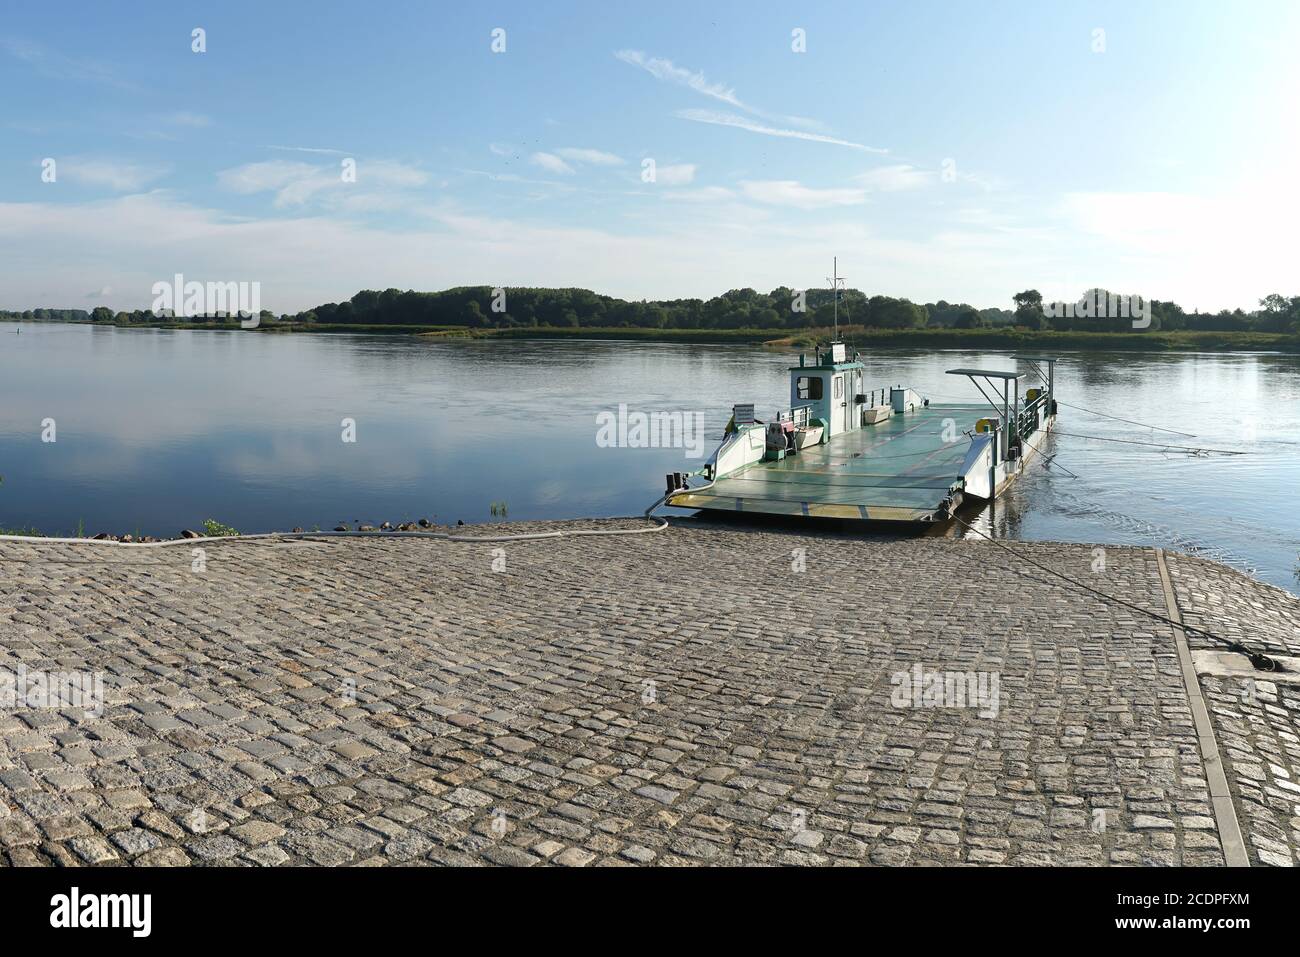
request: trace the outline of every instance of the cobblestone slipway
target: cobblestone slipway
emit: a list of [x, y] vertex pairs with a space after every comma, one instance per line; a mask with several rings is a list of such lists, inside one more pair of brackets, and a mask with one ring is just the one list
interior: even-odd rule
[[[932, 538], [887, 542], [682, 521], [660, 534], [471, 545], [424, 539], [320, 539], [204, 543], [201, 563], [187, 545], [148, 549], [0, 541], [0, 671], [100, 673], [105, 684], [102, 714], [6, 702], [0, 709], [0, 846], [7, 864], [551, 864], [570, 865], [693, 864], [1224, 864], [1203, 761], [1171, 627], [1071, 590], [989, 543]], [[1300, 687], [1205, 676], [1201, 680], [1251, 864], [1292, 865], [1300, 837]], [[1300, 600], [1212, 563], [1170, 554], [1168, 569], [1186, 623], [1297, 654]], [[1167, 608], [1153, 549], [1109, 547], [1100, 573], [1092, 546], [1015, 543], [1019, 552], [1159, 614]], [[997, 699], [916, 707], [898, 696], [919, 671], [973, 673]]]

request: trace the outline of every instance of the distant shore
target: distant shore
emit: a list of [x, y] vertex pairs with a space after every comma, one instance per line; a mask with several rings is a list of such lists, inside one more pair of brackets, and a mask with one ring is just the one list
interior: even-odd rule
[[[873, 329], [842, 325], [840, 335], [853, 345], [899, 348], [1047, 349], [1051, 350], [1252, 352], [1265, 351], [1300, 353], [1300, 335], [1243, 331], [1097, 332], [1063, 331], [1035, 331], [1019, 327], [966, 329], [942, 328], [904, 329]], [[161, 321], [149, 323], [75, 323], [57, 320], [23, 320], [21, 324], [88, 325], [132, 329], [164, 329], [259, 332], [264, 333], [346, 333], [376, 335], [410, 335], [430, 338], [599, 340], [715, 344], [750, 344], [789, 349], [807, 348], [830, 340], [831, 329], [665, 329], [634, 327], [571, 327], [525, 326], [501, 328], [474, 328], [463, 326], [379, 325], [331, 323], [266, 323], [253, 330], [242, 329], [238, 321], [216, 322]]]

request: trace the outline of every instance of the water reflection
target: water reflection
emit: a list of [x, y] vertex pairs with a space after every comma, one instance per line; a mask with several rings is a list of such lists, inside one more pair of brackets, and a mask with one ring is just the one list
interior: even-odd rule
[[[735, 402], [755, 402], [761, 415], [787, 404], [786, 369], [798, 356], [759, 348], [604, 342], [461, 342], [400, 336], [247, 334], [25, 324], [21, 336], [0, 324], [0, 524], [68, 533], [82, 520], [88, 529], [171, 534], [211, 516], [246, 531], [424, 517], [487, 522], [492, 501], [505, 501], [512, 519], [636, 513], [659, 495], [663, 473], [700, 467], [679, 449], [602, 449], [595, 444], [597, 414], [625, 403], [634, 410], [702, 413], [713, 445]], [[1189, 440], [1065, 408], [1050, 448], [1060, 469], [1037, 466], [996, 506], [968, 518], [978, 528], [1003, 537], [1167, 546], [1223, 560], [1300, 592], [1300, 520], [1289, 505], [1300, 471], [1300, 357], [1271, 355], [1074, 353], [1057, 365], [1058, 394], [1072, 405], [1190, 433]], [[904, 383], [937, 400], [981, 401], [966, 379], [944, 374], [957, 366], [1013, 367], [1007, 355], [955, 350], [920, 355], [906, 350], [866, 354], [867, 388]], [[1191, 444], [1249, 452], [1239, 457], [1193, 457], [1080, 436]], [[57, 419], [58, 443], [40, 442], [40, 421]], [[356, 444], [339, 440], [344, 417], [357, 422]]]

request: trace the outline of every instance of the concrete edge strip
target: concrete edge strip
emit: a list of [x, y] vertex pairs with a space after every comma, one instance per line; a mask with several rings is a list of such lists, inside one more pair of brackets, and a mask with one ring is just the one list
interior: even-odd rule
[[1250, 862], [1228, 784], [1213, 727], [1192, 659], [1181, 616], [1162, 549], [1154, 548], [1168, 615], [1176, 624], [1173, 629], [1177, 653], [1202, 756], [1218, 831], [1227, 867], [1250, 867]]

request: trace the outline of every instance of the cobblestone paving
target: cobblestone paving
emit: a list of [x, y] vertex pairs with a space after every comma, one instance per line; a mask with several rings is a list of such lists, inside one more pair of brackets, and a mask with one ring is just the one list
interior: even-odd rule
[[[1300, 686], [1271, 682], [1265, 672], [1255, 679], [1203, 676], [1201, 680], [1252, 864], [1294, 866], [1300, 850]], [[1300, 602], [1286, 592], [1256, 583], [1223, 565], [1171, 555], [1168, 563], [1174, 588], [1186, 623], [1281, 655], [1300, 656]], [[1191, 648], [1215, 648], [1216, 644], [1203, 637], [1189, 634]]]
[[[0, 541], [0, 669], [102, 672], [107, 702], [99, 718], [72, 708], [0, 708], [0, 846], [9, 864], [886, 864], [1222, 864], [1205, 778], [1170, 630], [1134, 612], [1068, 591], [989, 544], [934, 538], [890, 542], [684, 522], [661, 534], [470, 545], [411, 538], [207, 543], [198, 566], [188, 545], [149, 550]], [[1018, 543], [1023, 553], [1160, 613], [1165, 608], [1153, 551], [1111, 547], [1101, 574], [1090, 546]], [[1269, 613], [1275, 592], [1237, 575], [1213, 580], [1213, 601], [1195, 590], [1206, 564], [1179, 558], [1175, 567], [1188, 620], [1210, 628], [1224, 611]], [[900, 705], [894, 675], [924, 671], [979, 672], [999, 680], [997, 709]], [[1280, 717], [1262, 694], [1258, 714], [1215, 718], [1256, 768], [1295, 754], [1294, 727], [1273, 723], [1276, 755], [1248, 730]], [[1257, 783], [1252, 791], [1269, 810], [1274, 843], [1285, 787]]]

